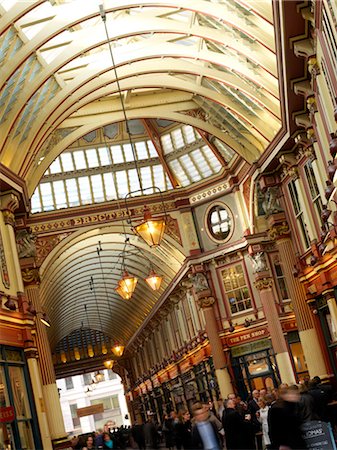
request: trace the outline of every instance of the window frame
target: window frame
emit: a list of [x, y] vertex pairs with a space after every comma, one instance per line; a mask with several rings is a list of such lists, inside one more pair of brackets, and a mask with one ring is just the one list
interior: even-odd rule
[[[220, 243], [224, 243], [231, 239], [234, 232], [235, 226], [234, 216], [229, 206], [222, 202], [218, 201], [216, 202], [212, 202], [207, 208], [205, 212], [204, 219], [204, 227], [206, 231], [207, 235], [213, 242]], [[215, 207], [220, 207], [226, 210], [230, 223], [230, 227], [228, 235], [222, 239], [217, 239], [211, 231], [211, 227], [210, 216], [212, 209], [217, 208]]]

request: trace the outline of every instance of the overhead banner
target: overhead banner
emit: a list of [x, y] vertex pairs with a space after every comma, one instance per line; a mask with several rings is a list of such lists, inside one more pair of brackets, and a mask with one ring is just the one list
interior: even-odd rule
[[98, 404], [92, 405], [86, 407], [80, 408], [77, 409], [77, 416], [78, 418], [90, 415], [99, 414], [104, 412], [104, 407], [103, 403]]

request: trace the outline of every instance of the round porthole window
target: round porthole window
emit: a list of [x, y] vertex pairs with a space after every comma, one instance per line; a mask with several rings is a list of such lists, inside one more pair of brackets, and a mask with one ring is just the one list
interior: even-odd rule
[[208, 213], [207, 220], [208, 230], [212, 237], [217, 240], [222, 241], [226, 239], [229, 235], [231, 230], [232, 223], [231, 222], [231, 218], [229, 213], [225, 207], [220, 205], [216, 205], [211, 208]]

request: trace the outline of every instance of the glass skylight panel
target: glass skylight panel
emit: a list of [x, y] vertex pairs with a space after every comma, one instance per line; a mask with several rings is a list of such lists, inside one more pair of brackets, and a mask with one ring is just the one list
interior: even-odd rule
[[63, 179], [59, 181], [56, 181], [52, 183], [53, 187], [55, 200], [56, 206], [57, 209], [64, 208], [68, 206], [67, 204], [67, 200], [65, 190]]
[[98, 157], [96, 149], [87, 149], [86, 151], [86, 155], [88, 163], [88, 167], [90, 168], [94, 167], [98, 167], [99, 165]]
[[172, 160], [169, 164], [177, 178], [179, 182], [182, 186], [187, 186], [191, 184], [191, 182], [187, 176], [185, 171], [178, 160], [176, 159], [177, 160]]
[[184, 142], [181, 129], [179, 128], [177, 129], [172, 131], [172, 138], [175, 149], [178, 149], [183, 147], [184, 146]]
[[112, 161], [109, 149], [106, 147], [102, 147], [98, 149], [99, 157], [101, 166], [111, 165]]
[[38, 187], [31, 198], [31, 209], [32, 213], [39, 212], [43, 209], [42, 208], [39, 191], [39, 187]]
[[137, 170], [135, 169], [130, 169], [129, 171], [128, 169], [128, 174], [130, 187], [130, 191], [133, 192], [140, 190], [140, 186], [138, 177]]
[[87, 164], [85, 158], [83, 149], [78, 151], [74, 151], [73, 154], [74, 159], [75, 163], [76, 170], [86, 169], [87, 168]]
[[191, 156], [193, 160], [197, 166], [203, 177], [204, 178], [205, 178], [212, 175], [213, 171], [200, 149], [197, 149], [191, 153]]
[[116, 180], [118, 192], [118, 197], [120, 198], [124, 198], [127, 194], [129, 191], [127, 176], [127, 174], [125, 170], [123, 171], [117, 171], [116, 174]]
[[154, 181], [154, 185], [157, 187], [162, 191], [166, 190], [165, 175], [162, 165], [156, 165], [152, 167]]
[[233, 150], [226, 145], [221, 141], [219, 139], [215, 138], [214, 142], [216, 146], [223, 156], [227, 162], [231, 161], [231, 160], [235, 154]]
[[155, 147], [154, 146], [153, 142], [150, 140], [146, 141], [147, 145], [150, 155], [150, 157], [158, 157], [158, 154]]
[[106, 200], [112, 200], [117, 198], [116, 190], [113, 175], [112, 173], [105, 173], [104, 175], [103, 173], [103, 178], [106, 195]]
[[135, 145], [137, 157], [139, 160], [146, 159], [149, 157], [149, 156], [146, 144], [144, 141], [139, 142], [135, 143]]
[[114, 145], [116, 146], [111, 146], [111, 151], [114, 165], [115, 164], [123, 163], [124, 161], [124, 159], [121, 147], [120, 145]]
[[221, 170], [222, 166], [220, 162], [216, 157], [211, 149], [207, 146], [203, 146], [202, 149], [201, 149], [206, 158], [210, 165], [213, 171], [214, 172], [218, 172]]
[[57, 157], [50, 166], [50, 173], [53, 174], [62, 172], [60, 161], [59, 157], [58, 159]]
[[128, 162], [134, 161], [134, 158], [132, 148], [130, 144], [128, 143], [123, 145], [123, 149], [125, 158], [125, 161]]
[[193, 127], [192, 127], [188, 125], [183, 125], [182, 129], [186, 143], [192, 143], [196, 141], [196, 138], [195, 133]]
[[[142, 184], [144, 189], [146, 189], [152, 187], [153, 187], [152, 174], [151, 167], [143, 167], [140, 169]], [[151, 193], [151, 192], [150, 188], [147, 193]]]
[[72, 157], [72, 154], [69, 152], [65, 153], [61, 153], [60, 157], [61, 159], [63, 170], [63, 171], [67, 172], [68, 171], [73, 171], [74, 169], [74, 165]]
[[51, 183], [47, 182], [40, 185], [41, 187], [41, 194], [43, 209], [45, 211], [53, 210], [55, 208], [54, 203], [52, 191]]
[[201, 178], [201, 176], [196, 167], [194, 163], [189, 155], [184, 155], [178, 159], [181, 162], [185, 169], [189, 178], [191, 178], [193, 182], [199, 181]]
[[66, 180], [65, 180], [67, 192], [68, 196], [69, 206], [79, 206], [80, 202], [78, 188], [76, 179], [68, 179]]
[[92, 197], [89, 178], [88, 176], [84, 177], [79, 177], [78, 180], [80, 192], [81, 202], [83, 204], [91, 204], [92, 202]]
[[174, 150], [170, 134], [165, 135], [161, 136], [161, 140], [165, 155], [166, 154], [170, 153]]
[[103, 185], [102, 179], [102, 175], [100, 174], [96, 174], [98, 175], [93, 175], [89, 178], [91, 178], [92, 189], [95, 203], [96, 202], [103, 202], [105, 199]]

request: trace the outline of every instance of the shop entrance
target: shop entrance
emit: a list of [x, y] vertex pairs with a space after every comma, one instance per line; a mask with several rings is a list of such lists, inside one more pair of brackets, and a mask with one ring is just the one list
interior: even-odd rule
[[[251, 352], [254, 348], [251, 344], [248, 344], [232, 350], [232, 366], [234, 373], [234, 377], [237, 383], [237, 389], [240, 396], [245, 400], [254, 389], [264, 389], [278, 387], [280, 380], [275, 357], [271, 348], [259, 351]], [[241, 356], [234, 357], [236, 353], [241, 353]], [[269, 341], [267, 341], [269, 347], [270, 346]]]

